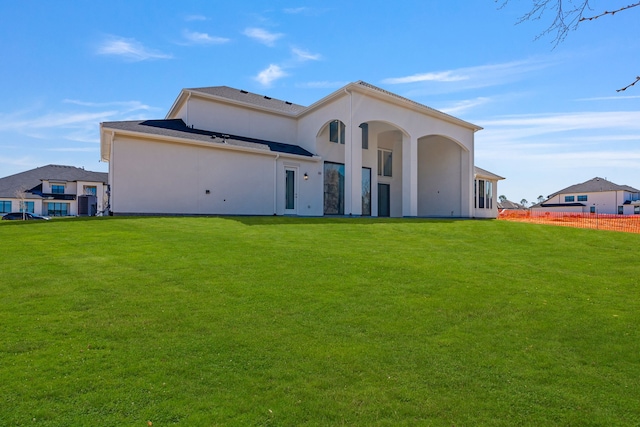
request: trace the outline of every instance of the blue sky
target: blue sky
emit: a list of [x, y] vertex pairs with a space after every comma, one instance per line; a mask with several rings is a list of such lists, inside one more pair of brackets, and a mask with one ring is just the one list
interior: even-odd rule
[[[99, 122], [104, 121], [163, 118], [182, 88], [225, 85], [308, 106], [347, 83], [362, 80], [484, 127], [476, 136], [476, 165], [508, 178], [500, 182], [498, 192], [515, 201], [530, 200], [597, 176], [640, 189], [640, 84], [621, 93], [615, 92], [640, 75], [640, 39], [637, 25], [640, 8], [586, 22], [554, 49], [551, 35], [534, 40], [551, 18], [514, 25], [532, 4], [527, 0], [513, 0], [502, 9], [493, 0], [387, 1], [143, 1], [59, 1], [3, 2], [0, 18], [0, 177], [48, 164], [82, 166], [89, 170], [106, 171], [108, 165], [99, 162]], [[627, 2], [592, 0], [595, 13]]]

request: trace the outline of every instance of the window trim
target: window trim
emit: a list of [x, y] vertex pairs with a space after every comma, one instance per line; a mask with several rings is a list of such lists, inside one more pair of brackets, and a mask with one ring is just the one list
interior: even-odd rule
[[565, 195], [564, 198], [564, 202], [566, 203], [575, 202], [575, 196], [569, 196]]
[[[388, 149], [382, 148], [378, 148], [378, 161], [377, 174], [378, 176], [392, 178], [393, 176], [393, 151]], [[386, 174], [385, 164], [385, 160], [383, 156], [385, 153], [389, 153], [389, 174]]]

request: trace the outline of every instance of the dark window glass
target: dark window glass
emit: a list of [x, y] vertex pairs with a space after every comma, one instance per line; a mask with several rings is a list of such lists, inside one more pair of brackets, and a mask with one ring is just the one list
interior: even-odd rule
[[368, 124], [363, 122], [360, 126], [360, 127], [362, 131], [362, 148], [364, 149], [368, 149]]
[[587, 201], [588, 199], [587, 195], [578, 195], [577, 198], [578, 201]]
[[484, 208], [485, 206], [485, 181], [483, 180], [479, 180], [478, 183], [478, 208]]
[[335, 121], [330, 122], [330, 142], [345, 144], [345, 124], [338, 120], [333, 120]]
[[343, 164], [325, 162], [324, 167], [324, 214], [329, 215], [344, 215], [344, 206], [345, 168]]
[[54, 194], [64, 194], [65, 190], [64, 192], [65, 188], [64, 185], [52, 185], [51, 188], [51, 192]]
[[564, 201], [567, 202], [574, 202], [575, 198], [574, 196], [565, 196]]
[[371, 216], [371, 168], [362, 168], [362, 216]]
[[11, 201], [0, 201], [0, 213], [7, 213], [11, 212]]

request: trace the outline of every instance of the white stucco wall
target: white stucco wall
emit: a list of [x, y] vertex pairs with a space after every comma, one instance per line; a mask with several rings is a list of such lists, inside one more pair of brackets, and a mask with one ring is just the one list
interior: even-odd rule
[[[249, 152], [117, 136], [114, 141], [110, 164], [113, 172], [112, 189], [112, 211], [116, 214], [206, 214], [237, 215], [270, 215], [284, 213], [284, 162], [299, 167], [297, 203], [300, 215], [322, 215], [322, 207], [317, 195], [322, 193], [313, 187], [318, 185], [318, 162], [313, 161], [276, 159], [276, 152], [266, 155]], [[302, 176], [306, 171], [310, 179], [305, 182]]]
[[194, 128], [265, 140], [290, 144], [297, 144], [297, 124], [295, 119], [254, 109], [244, 108], [233, 105], [211, 100], [206, 100], [195, 97], [191, 97], [180, 109], [177, 114], [188, 126], [194, 126]]

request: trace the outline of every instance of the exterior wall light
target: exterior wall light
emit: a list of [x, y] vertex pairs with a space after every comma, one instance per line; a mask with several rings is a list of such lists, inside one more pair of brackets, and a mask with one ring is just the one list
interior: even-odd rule
[[304, 180], [308, 180], [309, 177], [307, 173], [304, 173]]

